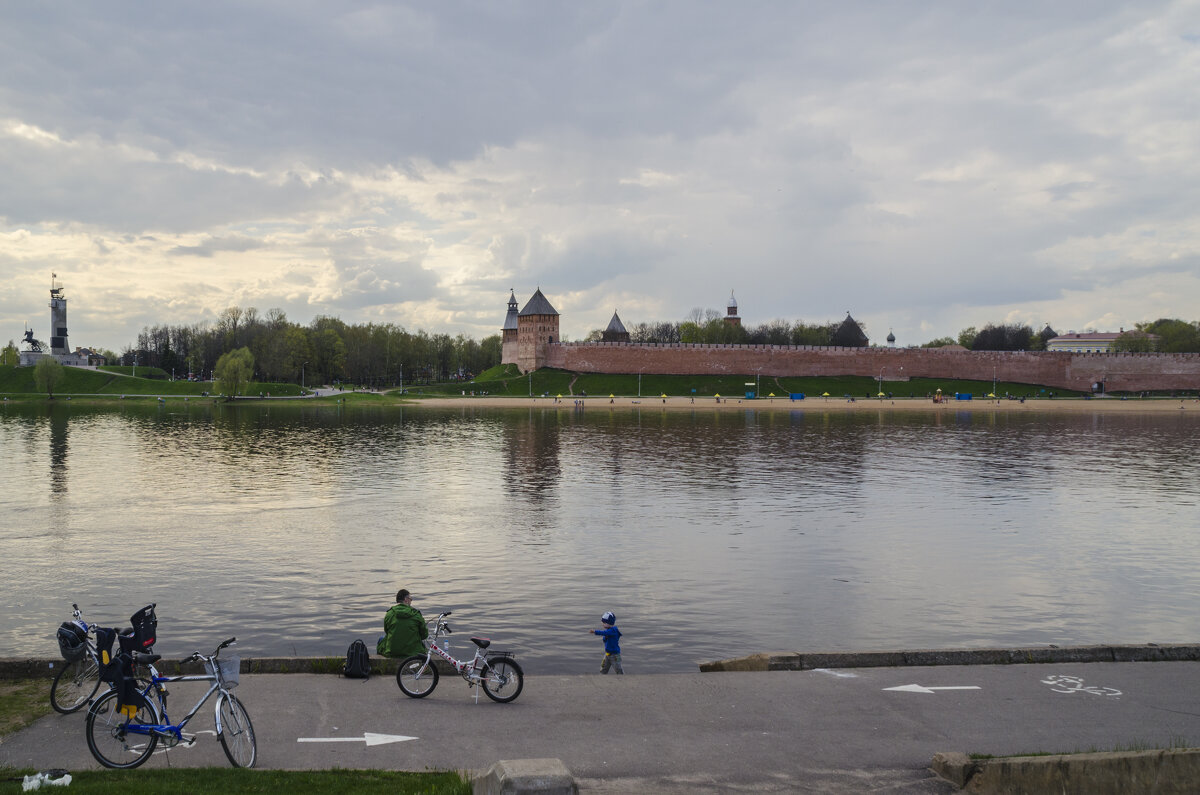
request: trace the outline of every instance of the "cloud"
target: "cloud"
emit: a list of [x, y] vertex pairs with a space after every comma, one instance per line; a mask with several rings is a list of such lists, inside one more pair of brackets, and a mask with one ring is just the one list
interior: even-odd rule
[[499, 330], [510, 286], [523, 302], [539, 285], [563, 313], [563, 332], [574, 339], [606, 324], [617, 306], [625, 323], [682, 319], [693, 306], [718, 308], [735, 288], [744, 322], [839, 319], [848, 308], [876, 333], [892, 327], [904, 345], [1021, 315], [1060, 325], [1102, 322], [1120, 325], [1174, 313], [1194, 320], [1200, 289], [1192, 275], [1200, 249], [1200, 125], [1193, 89], [1200, 75], [1200, 8], [1185, 2], [1030, 4], [964, 12], [955, 4], [638, 3], [576, 4], [217, 4], [196, 7], [44, 4], [10, 10], [0, 36], [0, 197], [0, 325], [42, 318], [48, 271], [56, 270], [72, 295], [72, 342], [120, 348], [145, 324], [200, 322], [231, 304], [282, 309], [301, 323], [320, 313], [481, 337]]

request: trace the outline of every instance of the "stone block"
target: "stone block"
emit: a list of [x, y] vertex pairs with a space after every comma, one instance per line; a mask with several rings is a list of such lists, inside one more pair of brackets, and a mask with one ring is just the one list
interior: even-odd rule
[[520, 793], [535, 793], [539, 795], [578, 795], [578, 784], [560, 759], [503, 760], [496, 763], [484, 774], [473, 781], [473, 795], [516, 795]]

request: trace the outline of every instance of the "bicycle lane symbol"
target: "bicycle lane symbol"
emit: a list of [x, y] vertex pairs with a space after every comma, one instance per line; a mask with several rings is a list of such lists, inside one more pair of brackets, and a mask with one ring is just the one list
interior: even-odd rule
[[1084, 692], [1105, 697], [1121, 697], [1122, 691], [1108, 687], [1085, 686], [1083, 678], [1075, 676], [1053, 675], [1040, 681], [1044, 684], [1050, 686], [1052, 691], [1067, 694]]

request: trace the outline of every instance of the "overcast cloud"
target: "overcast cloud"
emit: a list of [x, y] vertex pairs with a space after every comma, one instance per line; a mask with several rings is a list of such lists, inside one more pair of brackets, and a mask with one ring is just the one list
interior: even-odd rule
[[209, 321], [229, 305], [283, 310], [296, 323], [324, 315], [483, 338], [500, 331], [510, 287], [522, 305], [539, 285], [559, 311], [569, 340], [606, 326], [615, 308], [626, 323], [683, 319], [693, 307], [723, 309], [733, 289], [745, 323], [840, 320], [849, 310], [879, 343], [893, 328], [901, 346], [992, 322], [1050, 323], [1058, 330], [1114, 330], [1161, 316], [1200, 319], [1200, 4], [1194, 2], [912, 3], [687, 2], [327, 3], [323, 2], [148, 4], [67, 2], [6, 5], [0, 18], [0, 343], [20, 338], [26, 322], [48, 339], [51, 271], [68, 290], [70, 344], [122, 349], [147, 325]]

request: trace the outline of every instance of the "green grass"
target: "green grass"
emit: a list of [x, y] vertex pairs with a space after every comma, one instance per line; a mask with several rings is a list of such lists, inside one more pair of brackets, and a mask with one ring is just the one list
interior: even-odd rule
[[102, 371], [111, 372], [127, 376], [137, 377], [154, 380], [170, 380], [170, 374], [166, 371], [156, 367], [150, 367], [144, 366], [140, 367], [111, 365], [104, 365], [97, 368]]
[[[458, 772], [402, 772], [398, 771], [339, 769], [304, 771], [213, 768], [195, 768], [69, 771], [73, 780], [63, 792], [82, 793], [136, 792], [140, 795], [214, 793], [387, 793], [391, 795], [469, 795], [472, 785]], [[0, 793], [22, 792], [22, 778], [38, 771], [3, 768], [0, 772]], [[59, 788], [52, 787], [38, 791], [58, 792]]]
[[[109, 368], [98, 370], [64, 367], [62, 378], [54, 390], [55, 398], [79, 395], [100, 395], [118, 397], [125, 395], [201, 396], [203, 392], [213, 390], [210, 382], [175, 381], [126, 376], [110, 371], [133, 368]], [[0, 365], [0, 394], [46, 400], [45, 393], [37, 389], [33, 377], [34, 367], [17, 367]], [[251, 382], [243, 391], [243, 395], [256, 396], [260, 393], [269, 393], [273, 396], [300, 395], [300, 388], [297, 384]], [[139, 367], [139, 372], [151, 369]]]
[[0, 680], [0, 737], [13, 733], [52, 711], [49, 700], [49, 693], [52, 680], [48, 678], [33, 679]]

